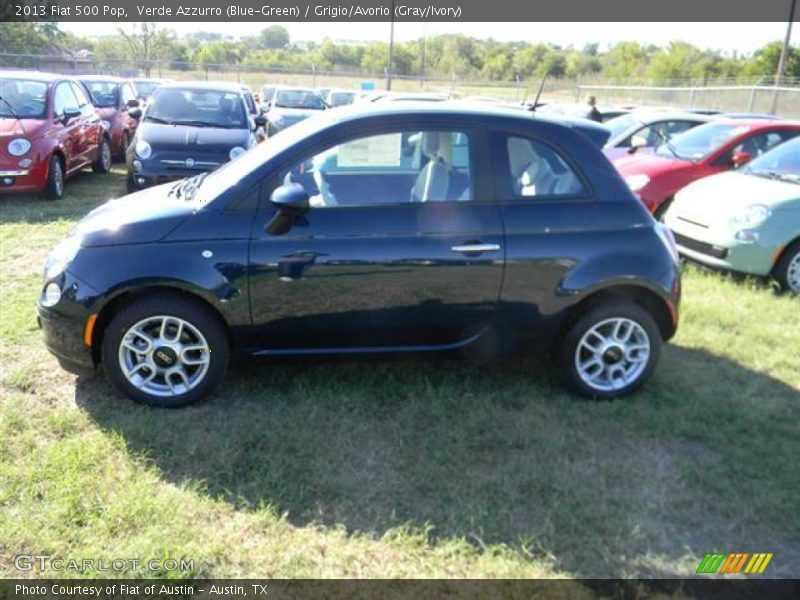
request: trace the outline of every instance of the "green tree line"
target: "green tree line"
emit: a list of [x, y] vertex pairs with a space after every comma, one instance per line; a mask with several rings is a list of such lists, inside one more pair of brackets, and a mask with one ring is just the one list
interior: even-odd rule
[[[665, 47], [622, 41], [601, 52], [598, 43], [590, 43], [579, 49], [540, 42], [501, 42], [491, 39], [478, 39], [459, 34], [445, 34], [395, 44], [393, 55], [393, 73], [397, 75], [502, 81], [537, 78], [547, 72], [553, 77], [585, 78], [593, 76], [610, 80], [646, 79], [658, 84], [678, 79], [705, 81], [724, 79], [748, 80], [774, 77], [781, 50], [781, 41], [768, 43], [749, 55], [725, 56], [718, 51], [701, 49], [685, 42], [675, 41]], [[388, 66], [388, 44], [384, 42], [354, 43], [337, 43], [327, 38], [314, 42], [294, 43], [285, 28], [275, 25], [264, 28], [259, 34], [235, 39], [212, 32], [197, 32], [182, 38], [161, 24], [144, 23], [117, 29], [111, 34], [85, 39], [62, 31], [55, 24], [14, 23], [0, 23], [0, 47], [6, 52], [45, 53], [56, 47], [71, 51], [88, 50], [100, 61], [112, 66], [121, 60], [144, 70], [155, 60], [172, 69], [190, 69], [198, 65], [212, 69], [240, 65], [293, 69], [316, 69], [320, 71], [343, 71], [368, 74], [383, 74]], [[786, 63], [785, 76], [800, 78], [800, 48], [792, 46]]]

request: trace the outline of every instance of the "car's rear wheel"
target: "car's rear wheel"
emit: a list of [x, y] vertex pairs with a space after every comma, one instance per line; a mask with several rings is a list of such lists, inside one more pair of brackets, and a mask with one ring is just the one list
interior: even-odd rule
[[52, 200], [57, 200], [62, 198], [64, 193], [64, 170], [62, 162], [59, 157], [55, 155], [51, 157], [48, 167], [48, 175], [44, 190], [45, 197]]
[[800, 294], [800, 240], [797, 240], [786, 249], [774, 269], [774, 275], [782, 290], [796, 294]]
[[596, 305], [579, 317], [566, 333], [557, 351], [557, 358], [562, 377], [569, 389], [578, 395], [596, 398], [611, 398], [633, 393], [649, 378], [659, 358], [662, 342], [658, 327], [652, 316], [644, 309], [633, 302], [618, 300]]
[[92, 163], [92, 168], [95, 173], [106, 173], [111, 169], [112, 159], [110, 144], [108, 137], [104, 135], [101, 142], [97, 159], [96, 161]]
[[226, 370], [229, 356], [229, 344], [224, 326], [216, 314], [201, 304], [178, 295], [148, 296], [128, 305], [113, 317], [106, 329], [102, 344], [102, 359], [104, 367], [114, 385], [127, 396], [139, 402], [162, 407], [181, 407], [199, 400], [210, 393], [220, 382]]

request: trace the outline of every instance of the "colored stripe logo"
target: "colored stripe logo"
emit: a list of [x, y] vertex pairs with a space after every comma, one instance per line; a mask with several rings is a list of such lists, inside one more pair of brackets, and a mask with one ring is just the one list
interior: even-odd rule
[[696, 573], [701, 574], [736, 574], [740, 573], [751, 574], [760, 574], [764, 572], [767, 566], [773, 557], [773, 553], [731, 553], [727, 554], [719, 553], [710, 553], [705, 555], [697, 569]]

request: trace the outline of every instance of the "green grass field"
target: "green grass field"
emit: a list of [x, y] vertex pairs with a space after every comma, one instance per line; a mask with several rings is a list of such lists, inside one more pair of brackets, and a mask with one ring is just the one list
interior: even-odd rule
[[55, 203], [29, 197], [0, 197], [0, 577], [39, 576], [14, 570], [15, 554], [47, 554], [64, 558], [192, 558], [195, 570], [168, 574], [173, 577], [582, 577], [679, 576], [693, 573], [705, 552], [774, 552], [767, 576], [796, 576], [800, 571], [800, 324], [797, 298], [777, 296], [764, 284], [686, 268], [681, 327], [650, 383], [637, 396], [612, 402], [585, 402], [566, 395], [544, 361], [527, 356], [496, 366], [431, 358], [291, 360], [237, 363], [213, 399], [185, 410], [165, 411], [139, 406], [117, 395], [103, 377], [84, 381], [62, 371], [43, 346], [34, 315], [44, 259], [50, 247], [90, 208], [123, 192], [124, 174], [118, 168], [108, 175], [82, 174], [67, 183], [67, 197]]

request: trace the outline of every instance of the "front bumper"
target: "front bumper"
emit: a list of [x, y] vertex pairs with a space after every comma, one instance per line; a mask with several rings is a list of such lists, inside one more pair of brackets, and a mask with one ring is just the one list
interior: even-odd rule
[[66, 272], [51, 280], [60, 284], [63, 290], [61, 298], [54, 306], [48, 307], [41, 306], [41, 301], [37, 302], [37, 321], [44, 334], [44, 343], [49, 352], [54, 355], [65, 370], [81, 375], [93, 373], [96, 365], [92, 347], [84, 343], [84, 333], [91, 311], [87, 308], [97, 296], [97, 292], [81, 281]]
[[772, 244], [769, 240], [763, 239], [759, 242], [745, 243], [736, 239], [733, 231], [726, 228], [714, 227], [705, 227], [685, 220], [676, 215], [669, 213], [665, 224], [672, 230], [680, 254], [697, 262], [716, 268], [766, 277], [771, 272], [776, 254], [780, 248], [780, 244]]
[[39, 192], [45, 187], [47, 175], [46, 167], [38, 167], [35, 165], [27, 169], [23, 169], [4, 165], [0, 165], [0, 194], [4, 193], [21, 192]]
[[132, 162], [128, 168], [128, 174], [135, 186], [141, 189], [190, 177], [214, 170], [226, 162], [221, 160], [205, 160], [195, 162], [192, 168], [185, 166], [185, 161], [181, 161], [177, 160], [168, 162], [156, 160], [141, 161], [142, 167], [137, 171], [133, 168]]

